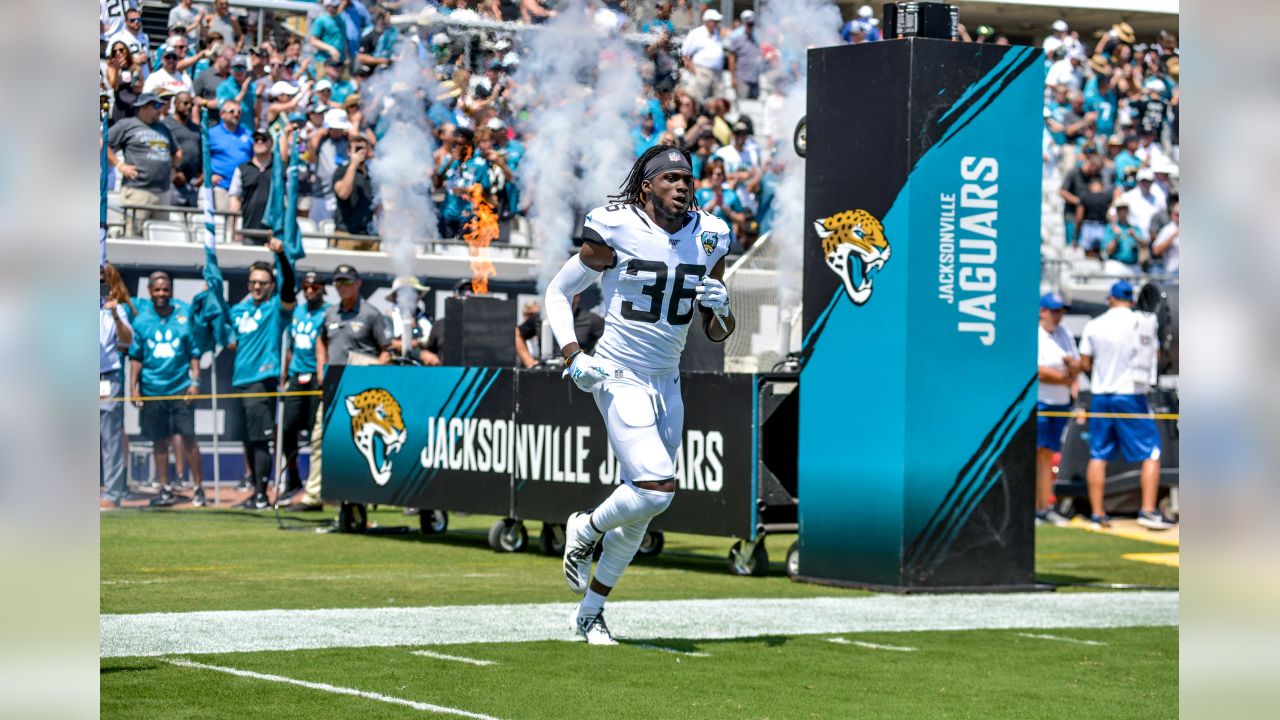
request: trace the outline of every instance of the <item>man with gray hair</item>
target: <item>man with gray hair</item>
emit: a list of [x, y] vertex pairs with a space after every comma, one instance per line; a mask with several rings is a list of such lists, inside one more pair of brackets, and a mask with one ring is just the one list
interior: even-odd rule
[[[119, 121], [109, 129], [107, 143], [108, 161], [112, 163], [123, 178], [121, 201], [127, 205], [167, 205], [171, 203], [171, 182], [173, 169], [181, 160], [181, 154], [168, 128], [161, 120], [161, 111], [167, 104], [153, 93], [142, 93], [132, 104], [136, 112], [136, 116]], [[151, 211], [140, 209], [131, 212], [125, 235], [134, 236], [140, 234], [142, 222], [150, 217]]]
[[725, 64], [725, 50], [719, 31], [722, 15], [714, 9], [708, 9], [702, 13], [702, 25], [692, 29], [686, 34], [680, 53], [684, 61], [687, 75], [685, 83], [688, 93], [700, 103], [705, 103], [708, 98], [717, 97], [722, 94], [721, 74]]

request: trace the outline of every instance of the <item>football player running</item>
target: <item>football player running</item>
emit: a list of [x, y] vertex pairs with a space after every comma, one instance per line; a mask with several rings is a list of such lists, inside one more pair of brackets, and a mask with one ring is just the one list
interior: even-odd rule
[[[658, 145], [641, 154], [611, 204], [593, 209], [586, 217], [581, 251], [567, 261], [546, 289], [545, 305], [548, 321], [566, 360], [565, 374], [582, 390], [592, 394], [605, 422], [610, 445], [619, 462], [621, 484], [596, 509], [570, 514], [565, 531], [564, 576], [571, 590], [584, 597], [571, 618], [577, 635], [592, 645], [616, 645], [602, 617], [605, 601], [638, 550], [650, 521], [668, 508], [674, 497], [676, 452], [681, 443], [684, 416], [678, 365], [694, 316], [712, 341], [722, 342], [736, 327], [723, 277], [731, 236], [725, 222], [697, 208], [689, 155], [672, 146]], [[572, 298], [599, 279], [606, 311], [604, 332], [592, 354], [584, 353], [575, 340]], [[592, 577], [592, 558], [596, 543], [602, 543], [602, 552]]]

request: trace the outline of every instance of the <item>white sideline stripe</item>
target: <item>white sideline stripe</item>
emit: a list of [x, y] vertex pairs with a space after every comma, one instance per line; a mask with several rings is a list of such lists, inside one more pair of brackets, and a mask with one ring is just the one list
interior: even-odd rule
[[495, 661], [483, 660], [444, 654], [426, 650], [417, 650], [410, 653], [416, 656], [426, 657], [435, 659], [460, 662], [478, 666], [491, 666], [497, 664]]
[[367, 691], [321, 683], [305, 681], [279, 675], [260, 673], [231, 667], [211, 665], [180, 658], [181, 659], [165, 659], [167, 663], [181, 667], [209, 670], [249, 678], [289, 684], [310, 689], [368, 699], [395, 705], [400, 705], [423, 711], [451, 715], [478, 720], [501, 720], [493, 716], [466, 711], [461, 709], [404, 699]]
[[641, 643], [623, 643], [633, 647], [692, 657], [711, 657], [708, 653], [693, 651], [684, 651], [674, 648]]
[[[714, 640], [779, 635], [827, 635], [909, 631], [994, 630], [1050, 631], [1056, 629], [1179, 625], [1179, 597], [1176, 592], [1138, 591], [1122, 592], [929, 595], [889, 595], [787, 599], [733, 599], [662, 601], [616, 601], [609, 604], [611, 628], [622, 637], [640, 640]], [[106, 615], [100, 616], [100, 656], [112, 657], [203, 654], [353, 647], [426, 646], [572, 640], [574, 635], [563, 620], [575, 606], [569, 603], [363, 608], [307, 610], [295, 609]]]
[[1108, 644], [1100, 641], [1084, 640], [1046, 634], [1020, 633], [1015, 633], [1019, 636], [1036, 639], [1052, 640], [1085, 645], [1098, 646], [1105, 646]]
[[834, 638], [828, 638], [828, 642], [837, 644], [850, 645], [871, 649], [904, 652], [912, 652], [917, 651], [917, 648], [904, 646], [897, 646], [873, 643], [864, 641], [850, 640], [839, 637]]

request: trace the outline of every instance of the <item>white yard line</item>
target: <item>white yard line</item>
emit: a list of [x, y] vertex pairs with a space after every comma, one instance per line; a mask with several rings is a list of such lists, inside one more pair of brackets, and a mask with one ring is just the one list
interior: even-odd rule
[[1070, 643], [1094, 646], [1106, 646], [1107, 643], [1099, 641], [1085, 640], [1046, 634], [1022, 633], [1016, 633], [1019, 637], [1067, 642]]
[[685, 651], [674, 648], [648, 644], [627, 642], [623, 644], [638, 648], [691, 657], [710, 657], [710, 654], [696, 651]]
[[[1176, 592], [1139, 591], [1129, 592], [938, 595], [882, 595], [848, 598], [682, 600], [678, 601], [616, 601], [609, 604], [610, 627], [623, 639], [713, 640], [764, 636], [993, 629], [1036, 631], [1071, 628], [1178, 626], [1179, 598]], [[568, 603], [393, 608], [295, 609], [106, 615], [100, 617], [100, 653], [102, 657], [174, 655], [352, 647], [435, 646], [454, 644], [530, 642], [573, 639], [573, 632], [563, 620], [574, 606]]]
[[495, 661], [483, 660], [459, 656], [449, 655], [426, 650], [418, 650], [410, 652], [412, 655], [442, 660], [460, 662], [477, 666], [490, 666], [498, 664]]
[[887, 645], [855, 640], [849, 640], [845, 638], [838, 637], [834, 638], [828, 638], [828, 642], [838, 644], [851, 645], [869, 649], [873, 649], [902, 652], [912, 652], [917, 651], [917, 648], [911, 647]]
[[215, 671], [246, 678], [282, 683], [337, 694], [363, 698], [389, 704], [403, 706], [418, 710], [480, 720], [500, 720], [493, 716], [463, 710], [456, 708], [409, 700], [357, 689], [301, 680], [284, 676], [262, 673], [230, 667], [206, 664], [180, 658], [164, 660], [170, 664], [182, 667]]

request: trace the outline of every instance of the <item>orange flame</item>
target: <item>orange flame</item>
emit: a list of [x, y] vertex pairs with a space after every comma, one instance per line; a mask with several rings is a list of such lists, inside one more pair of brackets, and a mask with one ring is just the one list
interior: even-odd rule
[[469, 188], [469, 198], [472, 208], [473, 216], [463, 227], [463, 237], [468, 245], [471, 258], [472, 286], [474, 294], [488, 294], [488, 280], [496, 274], [496, 269], [489, 259], [488, 249], [491, 243], [499, 237], [499, 221], [492, 204], [486, 201], [482, 186], [478, 182]]

